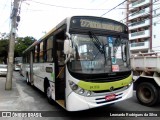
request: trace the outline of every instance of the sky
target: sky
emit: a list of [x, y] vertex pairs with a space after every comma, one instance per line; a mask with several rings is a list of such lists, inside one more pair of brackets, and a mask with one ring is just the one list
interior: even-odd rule
[[[125, 0], [20, 0], [20, 7], [20, 14], [21, 19], [18, 26], [17, 36], [21, 37], [30, 36], [31, 36], [37, 39], [40, 39], [43, 35], [54, 27], [64, 19], [69, 16], [78, 15], [82, 15], [97, 16], [99, 17], [103, 15], [103, 17], [114, 19], [120, 21], [120, 18], [116, 17], [116, 15], [121, 14], [121, 9], [116, 9], [104, 15], [103, 14], [107, 12], [109, 10], [116, 6], [120, 3], [124, 1]], [[0, 0], [0, 33], [9, 33], [11, 28], [11, 19], [10, 21], [11, 5], [12, 5], [14, 0]], [[120, 8], [121, 7], [122, 9], [122, 6], [118, 7]]]

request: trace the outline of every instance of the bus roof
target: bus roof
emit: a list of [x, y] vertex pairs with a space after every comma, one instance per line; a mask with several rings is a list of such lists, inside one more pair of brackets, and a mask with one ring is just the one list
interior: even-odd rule
[[72, 17], [68, 17], [66, 18], [56, 26], [48, 32], [38, 40], [36, 41], [24, 51], [23, 50], [23, 54], [27, 52], [28, 50], [32, 49], [32, 47], [38, 44], [46, 38], [47, 38], [55, 31], [63, 25], [66, 24], [70, 24], [70, 22], [69, 21], [73, 18], [91, 18], [100, 19], [104, 19], [108, 21], [112, 21], [119, 24], [124, 26], [127, 27], [127, 26], [122, 23], [119, 22], [111, 19], [101, 17], [93, 16], [70, 16]]

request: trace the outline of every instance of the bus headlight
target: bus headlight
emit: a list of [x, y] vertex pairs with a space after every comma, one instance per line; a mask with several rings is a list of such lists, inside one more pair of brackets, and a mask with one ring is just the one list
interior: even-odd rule
[[87, 96], [89, 96], [93, 93], [91, 91], [87, 91]]
[[129, 88], [133, 83], [133, 81], [131, 81], [128, 85]]
[[71, 81], [69, 83], [72, 90], [74, 91], [78, 89], [78, 85]]
[[126, 89], [130, 87], [133, 83], [133, 81], [132, 81], [126, 86], [125, 87]]
[[69, 84], [72, 90], [76, 93], [80, 95], [87, 96], [88, 97], [92, 95], [92, 91], [89, 91], [84, 89], [80, 87], [75, 83], [73, 81], [69, 81]]
[[77, 90], [78, 89], [78, 85], [74, 84], [72, 87], [73, 90]]
[[79, 94], [83, 94], [85, 92], [84, 89], [80, 89], [79, 92]]

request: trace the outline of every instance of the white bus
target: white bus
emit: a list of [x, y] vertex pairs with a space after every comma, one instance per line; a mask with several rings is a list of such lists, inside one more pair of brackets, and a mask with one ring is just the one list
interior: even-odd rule
[[23, 76], [25, 76], [27, 83], [33, 85], [45, 93], [49, 101], [53, 100], [56, 102], [68, 111], [79, 111], [102, 106], [115, 103], [132, 97], [133, 93], [133, 88], [131, 72], [130, 61], [129, 49], [128, 30], [126, 26], [119, 22], [110, 19], [98, 17], [90, 16], [73, 16], [67, 18], [50, 31], [40, 39], [34, 43], [28, 48], [23, 52]]

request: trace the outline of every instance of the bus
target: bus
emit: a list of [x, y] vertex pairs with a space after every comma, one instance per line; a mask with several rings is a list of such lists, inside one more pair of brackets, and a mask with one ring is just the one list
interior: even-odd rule
[[120, 101], [125, 100], [132, 97], [133, 93], [133, 85], [130, 62], [129, 42], [128, 35], [128, 31], [127, 26], [119, 22], [109, 19], [100, 17], [92, 16], [71, 16], [73, 17], [68, 17], [61, 22], [59, 24], [30, 46], [23, 52], [23, 75], [25, 78], [27, 83], [33, 85], [45, 93], [49, 102], [54, 101], [68, 111], [80, 111], [111, 104], [116, 103]]

